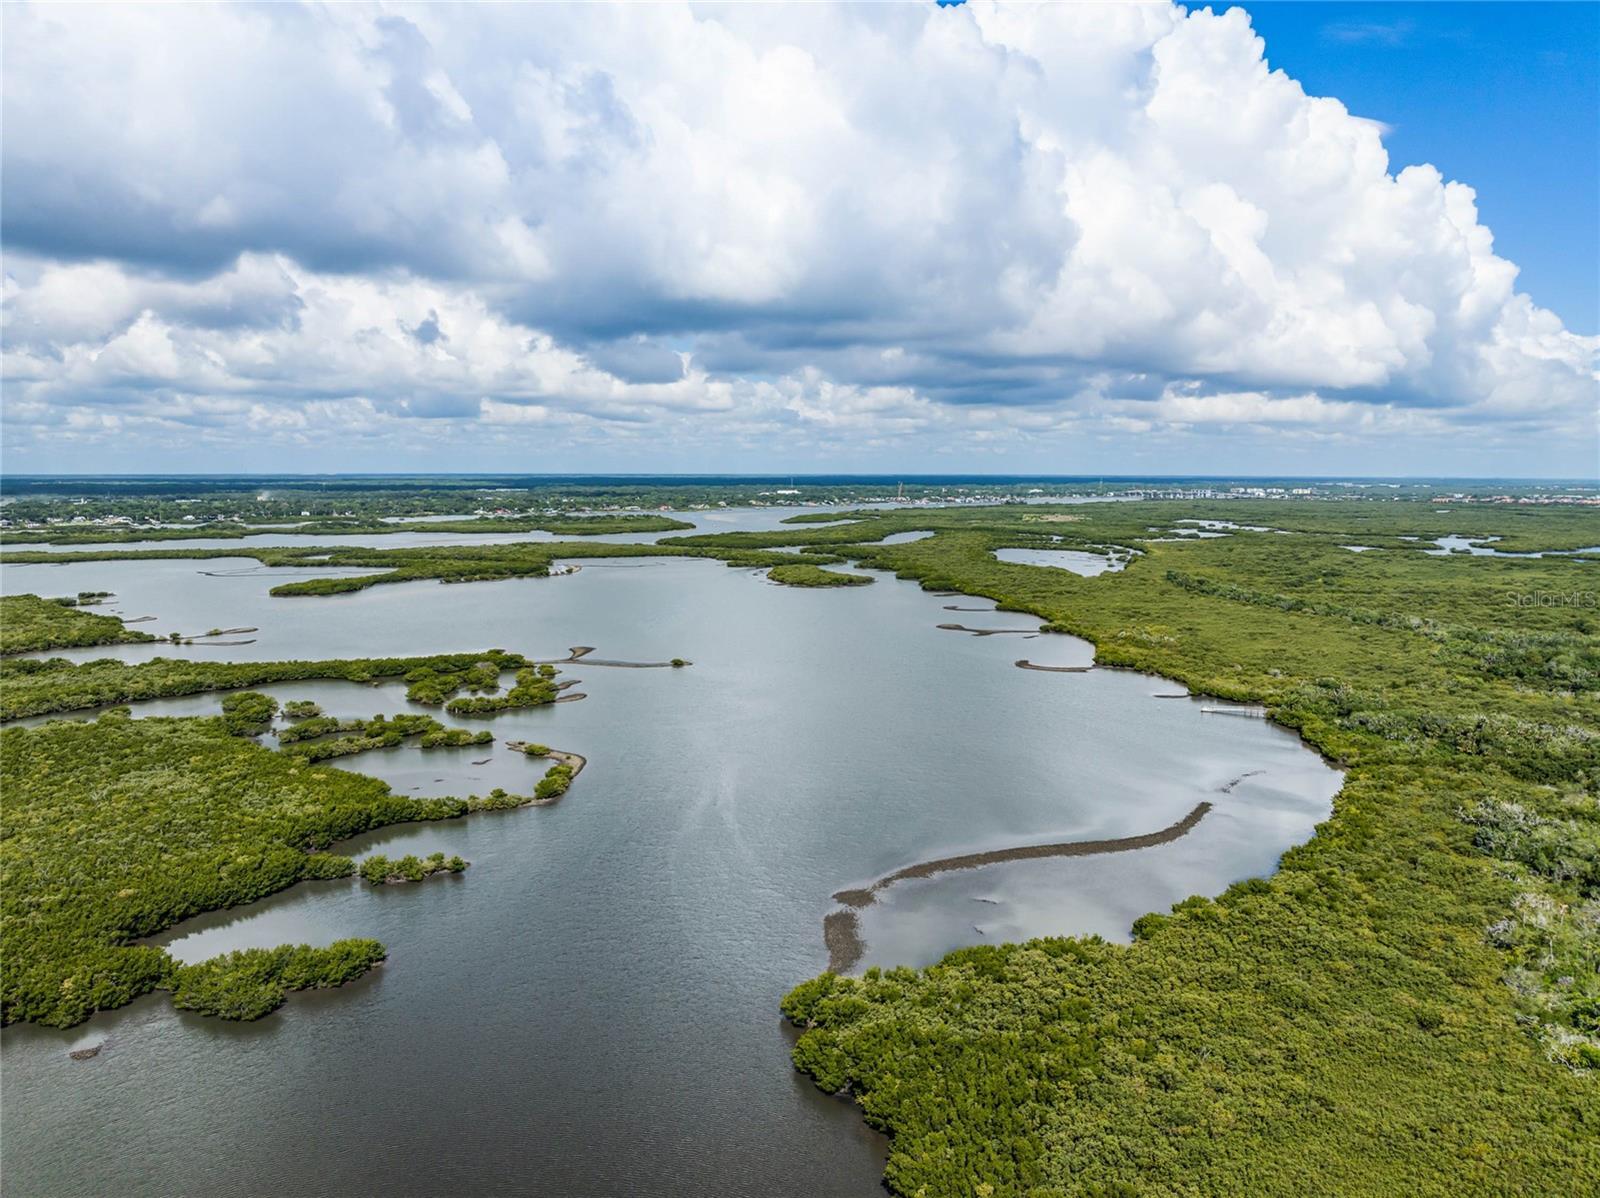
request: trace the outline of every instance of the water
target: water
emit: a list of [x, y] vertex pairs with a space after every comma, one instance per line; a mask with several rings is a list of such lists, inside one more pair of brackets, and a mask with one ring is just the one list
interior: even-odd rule
[[[1197, 701], [1152, 699], [1175, 685], [1128, 672], [1054, 674], [1015, 669], [1013, 660], [1084, 665], [1090, 647], [1069, 637], [1035, 635], [1037, 618], [993, 612], [985, 601], [933, 595], [879, 572], [875, 586], [824, 591], [784, 588], [714, 561], [663, 558], [591, 563], [564, 577], [449, 586], [421, 582], [326, 598], [268, 599], [278, 576], [248, 561], [95, 563], [7, 567], [7, 591], [114, 590], [121, 610], [158, 615], [150, 630], [259, 626], [250, 646], [119, 646], [70, 656], [331, 657], [502, 648], [551, 657], [584, 643], [608, 659], [693, 661], [687, 670], [566, 666], [587, 700], [461, 724], [491, 728], [495, 746], [424, 752], [410, 746], [343, 760], [416, 795], [530, 788], [538, 767], [499, 742], [527, 738], [587, 755], [590, 764], [558, 805], [374, 833], [344, 846], [351, 853], [457, 852], [473, 863], [463, 876], [385, 889], [347, 881], [307, 884], [261, 903], [188, 921], [158, 939], [184, 961], [246, 946], [375, 935], [389, 947], [388, 964], [342, 991], [296, 997], [267, 1020], [243, 1026], [176, 1013], [160, 994], [66, 1032], [14, 1026], [4, 1032], [3, 1161], [8, 1196], [230, 1194], [877, 1195], [885, 1148], [849, 1104], [820, 1094], [791, 1068], [778, 1002], [789, 987], [826, 967], [821, 925], [834, 891], [951, 852], [1156, 832], [1207, 800], [1216, 808], [1183, 840], [1118, 856], [1019, 862], [896, 885], [860, 917], [868, 964], [926, 964], [957, 945], [1091, 930], [1123, 940], [1138, 914], [1263, 873], [1326, 816], [1339, 776], [1287, 732], [1260, 721], [1204, 716]], [[313, 698], [337, 716], [408, 710], [399, 687], [297, 682], [268, 688], [283, 698]], [[215, 695], [143, 705], [138, 714], [215, 712]], [[936, 628], [945, 622], [1021, 631], [987, 638]], [[72, 1062], [69, 1048], [103, 1042], [98, 1058]]]
[[[1432, 542], [1437, 548], [1422, 551], [1430, 556], [1448, 556], [1452, 554], [1465, 553], [1472, 556], [1487, 556], [1521, 558], [1534, 558], [1600, 554], [1600, 546], [1579, 548], [1574, 550], [1556, 550], [1541, 552], [1509, 552], [1496, 549], [1492, 546], [1500, 537], [1469, 537], [1453, 534], [1437, 538]], [[1417, 538], [1406, 537], [1401, 539], [1413, 540]]]
[[[661, 538], [704, 532], [741, 531], [767, 531], [780, 528], [782, 519], [818, 509], [787, 506], [783, 508], [742, 508], [723, 511], [666, 512], [658, 513], [697, 527], [658, 533], [619, 533], [583, 537], [539, 531], [451, 533], [407, 532], [341, 535], [329, 534], [305, 535], [277, 531], [275, 526], [261, 526], [272, 530], [239, 538], [198, 538], [178, 540], [151, 540], [109, 544], [102, 547], [116, 550], [183, 549], [337, 546], [369, 546], [385, 548], [406, 548], [422, 546], [491, 544], [563, 540], [651, 543]], [[20, 546], [16, 548], [52, 552], [72, 552], [97, 548], [94, 544], [53, 543]], [[471, 514], [396, 518], [388, 522], [425, 523], [472, 519]], [[793, 526], [798, 533], [806, 526]], [[493, 522], [485, 521], [486, 527], [493, 528]]]
[[[1233, 521], [1189, 518], [1175, 520], [1174, 525], [1190, 525], [1197, 529], [1202, 529], [1214, 532], [1219, 530], [1261, 532], [1275, 532], [1282, 533], [1286, 531], [1265, 526], [1239, 524]], [[1192, 530], [1179, 527], [1173, 530], [1180, 534], [1189, 534]]]
[[1003, 562], [1063, 569], [1084, 576], [1090, 577], [1123, 569], [1129, 560], [1126, 556], [1116, 555], [1112, 556], [1073, 550], [1050, 550], [1015, 548], [1001, 548], [994, 551], [994, 557]]
[[[519, 542], [584, 541], [623, 543], [654, 543], [662, 538], [739, 531], [784, 531], [800, 535], [820, 524], [784, 525], [789, 517], [828, 510], [813, 506], [777, 506], [654, 512], [644, 514], [665, 516], [695, 527], [654, 533], [612, 533], [584, 537], [540, 531], [451, 533], [410, 531], [382, 534], [297, 534], [278, 531], [282, 526], [262, 525], [269, 530], [239, 538], [197, 538], [177, 540], [150, 540], [103, 544], [49, 543], [12, 546], [20, 551], [71, 552], [105, 548], [120, 551], [233, 548], [370, 546], [380, 548], [407, 548], [430, 546], [502, 544]], [[470, 514], [391, 518], [388, 522], [425, 523], [472, 519]], [[857, 504], [841, 510], [892, 508], [893, 504]], [[485, 527], [492, 528], [494, 522], [485, 520]], [[838, 522], [829, 520], [819, 526], [827, 526]], [[623, 515], [639, 513], [605, 513]]]

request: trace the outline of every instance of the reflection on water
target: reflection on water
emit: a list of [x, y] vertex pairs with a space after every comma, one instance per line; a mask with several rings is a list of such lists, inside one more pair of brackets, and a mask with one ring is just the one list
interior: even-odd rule
[[1082, 551], [1011, 548], [1001, 548], [993, 552], [998, 560], [1009, 563], [1059, 568], [1084, 576], [1092, 577], [1103, 573], [1121, 571], [1129, 559], [1122, 554], [1104, 555]]
[[[120, 646], [116, 656], [336, 657], [500, 648], [553, 657], [580, 643], [613, 660], [691, 659], [684, 670], [628, 670], [577, 661], [562, 676], [581, 679], [586, 701], [450, 723], [491, 728], [497, 744], [431, 752], [408, 746], [344, 760], [416, 795], [527, 788], [537, 767], [502, 743], [522, 738], [585, 754], [590, 764], [558, 805], [382, 831], [349, 843], [347, 852], [457, 852], [473, 863], [463, 876], [383, 889], [349, 881], [309, 884], [252, 906], [189, 921], [159, 939], [186, 961], [245, 945], [377, 936], [391, 952], [386, 966], [341, 992], [294, 996], [279, 1014], [246, 1027], [177, 1014], [160, 995], [69, 1032], [6, 1030], [3, 1159], [8, 1195], [573, 1193], [876, 1195], [884, 1148], [849, 1105], [819, 1094], [791, 1069], [777, 1004], [788, 988], [826, 965], [820, 925], [835, 891], [935, 857], [1020, 844], [1137, 835], [1172, 824], [1202, 800], [1216, 806], [1182, 841], [1113, 857], [1018, 862], [901, 883], [862, 917], [868, 963], [928, 963], [955, 945], [1085, 931], [1123, 939], [1137, 914], [1267, 871], [1326, 814], [1339, 777], [1288, 733], [1257, 720], [1211, 720], [1192, 702], [1151, 700], [1172, 685], [1128, 672], [1057, 674], [1014, 669], [1019, 649], [1036, 660], [1086, 662], [1090, 647], [1065, 636], [968, 636], [937, 624], [1037, 629], [1036, 616], [944, 610], [984, 602], [929, 594], [880, 572], [876, 586], [822, 591], [767, 586], [763, 572], [662, 557], [547, 579], [390, 586], [333, 598], [269, 600], [270, 573], [222, 575], [211, 562], [131, 562], [8, 568], [8, 591], [115, 590], [125, 611], [158, 615], [157, 630], [257, 625], [254, 644], [232, 648]], [[399, 687], [300, 682], [263, 688], [349, 716], [408, 710]], [[149, 704], [140, 713], [212, 713], [215, 695]], [[71, 1061], [66, 1050], [90, 1039], [105, 1046], [93, 1061]]]

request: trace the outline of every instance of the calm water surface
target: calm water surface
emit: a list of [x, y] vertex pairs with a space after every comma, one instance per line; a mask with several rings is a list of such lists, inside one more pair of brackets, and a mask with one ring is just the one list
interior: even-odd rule
[[[423, 546], [495, 544], [565, 540], [625, 543], [653, 543], [665, 537], [741, 531], [790, 531], [802, 533], [818, 524], [784, 526], [782, 522], [791, 516], [824, 512], [824, 507], [786, 507], [714, 509], [691, 511], [649, 512], [692, 524], [693, 528], [654, 533], [615, 533], [584, 537], [540, 531], [452, 533], [409, 532], [343, 535], [329, 534], [306, 535], [269, 530], [242, 538], [195, 538], [176, 540], [147, 540], [102, 545], [66, 543], [17, 546], [19, 550], [54, 552], [86, 551], [101, 547], [121, 551], [184, 549], [339, 546], [368, 546], [384, 548], [407, 548]], [[430, 523], [474, 519], [470, 513], [450, 515], [389, 518], [388, 523]], [[894, 507], [886, 504], [859, 504], [841, 510]], [[262, 529], [273, 530], [278, 526], [263, 525]]]
[[1002, 562], [1062, 569], [1084, 576], [1093, 577], [1103, 573], [1120, 571], [1127, 563], [1127, 558], [1073, 550], [1001, 548], [994, 551], [994, 557]]
[[1437, 538], [1432, 542], [1437, 548], [1422, 551], [1431, 556], [1448, 556], [1452, 554], [1464, 553], [1475, 556], [1534, 558], [1600, 554], [1600, 546], [1586, 547], [1568, 551], [1526, 552], [1513, 552], [1498, 550], [1493, 545], [1500, 537], [1469, 537], [1451, 534]]
[[[500, 647], [550, 657], [583, 643], [608, 659], [693, 661], [687, 670], [566, 666], [587, 700], [478, 721], [503, 739], [528, 738], [587, 755], [589, 766], [559, 805], [364, 835], [347, 852], [458, 852], [473, 863], [463, 876], [383, 889], [348, 881], [307, 884], [261, 903], [189, 921], [158, 939], [185, 961], [244, 946], [374, 935], [389, 947], [388, 964], [340, 992], [293, 996], [281, 1012], [248, 1026], [177, 1014], [161, 994], [67, 1032], [18, 1027], [4, 1031], [3, 1162], [7, 1195], [502, 1194], [571, 1195], [875, 1195], [886, 1149], [849, 1104], [820, 1094], [791, 1068], [778, 1002], [789, 987], [826, 967], [821, 927], [833, 891], [947, 853], [1046, 841], [1135, 835], [1169, 826], [1204, 798], [1217, 806], [1188, 837], [1155, 849], [1106, 857], [1020, 862], [897, 885], [861, 916], [868, 964], [929, 963], [953, 947], [1051, 933], [1094, 932], [1123, 940], [1137, 915], [1271, 869], [1326, 814], [1339, 777], [1288, 733], [1257, 720], [1204, 715], [1196, 701], [1151, 698], [1176, 686], [1132, 673], [1049, 674], [1015, 669], [1012, 660], [1081, 665], [1091, 650], [1073, 638], [1032, 635], [1035, 618], [943, 609], [986, 602], [932, 595], [880, 573], [875, 586], [823, 592], [783, 588], [716, 562], [674, 559], [592, 562], [567, 577], [447, 586], [423, 582], [328, 598], [268, 599], [274, 573], [232, 560], [7, 567], [5, 589], [53, 594], [104, 588], [154, 632], [254, 625], [254, 644], [226, 647], [119, 646], [71, 656], [267, 658], [401, 654]], [[453, 750], [401, 748], [345, 760], [415, 795], [531, 788], [536, 766], [497, 745]], [[400, 687], [303, 682], [267, 688], [347, 716], [407, 710]], [[214, 713], [216, 695], [144, 705], [138, 714]], [[980, 638], [934, 627], [949, 621], [1024, 633]], [[99, 1057], [75, 1063], [68, 1049], [103, 1042]]]

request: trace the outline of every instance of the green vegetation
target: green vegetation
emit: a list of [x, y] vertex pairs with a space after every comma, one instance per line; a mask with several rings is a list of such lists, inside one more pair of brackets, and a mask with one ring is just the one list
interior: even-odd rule
[[275, 1007], [285, 989], [339, 983], [383, 955], [371, 942], [345, 943], [326, 950], [273, 950], [274, 955], [238, 954], [199, 966], [180, 966], [164, 950], [137, 942], [190, 916], [259, 899], [306, 879], [349, 876], [354, 862], [326, 852], [327, 845], [360, 832], [400, 822], [457, 817], [470, 808], [463, 799], [408, 799], [376, 779], [308, 764], [229, 732], [222, 719], [130, 719], [124, 709], [90, 722], [58, 721], [0, 732], [0, 961], [0, 1019], [68, 1026], [158, 988], [173, 990], [189, 1007], [231, 1017], [253, 1017]]
[[477, 716], [494, 714], [504, 710], [545, 705], [555, 701], [559, 693], [553, 679], [555, 672], [553, 666], [543, 665], [536, 668], [524, 668], [516, 672], [514, 685], [505, 693], [453, 699], [447, 704], [446, 709], [453, 716]]
[[[714, 558], [736, 567], [766, 568], [795, 562], [791, 554], [766, 552], [736, 544], [704, 543], [698, 538], [684, 544], [643, 544], [558, 541], [476, 545], [423, 546], [393, 549], [364, 546], [296, 547], [181, 548], [130, 550], [103, 549], [53, 552], [21, 550], [0, 553], [0, 564], [52, 564], [131, 560], [205, 560], [248, 557], [270, 567], [361, 569], [368, 573], [311, 577], [273, 587], [271, 594], [281, 597], [310, 597], [350, 593], [374, 586], [428, 580], [451, 583], [549, 577], [553, 561], [582, 561], [597, 558], [686, 556]], [[844, 560], [824, 553], [812, 559], [820, 563]]]
[[775, 566], [766, 574], [770, 580], [787, 586], [821, 588], [864, 585], [874, 581], [872, 576], [831, 571], [806, 563]]
[[[107, 526], [111, 531], [149, 531], [163, 523], [181, 525], [180, 532], [195, 524], [296, 524], [308, 521], [375, 522], [383, 519], [475, 513], [495, 519], [592, 515], [632, 517], [657, 509], [704, 510], [745, 505], [847, 504], [882, 501], [899, 494], [906, 499], [994, 498], [1018, 491], [1013, 483], [926, 484], [917, 480], [897, 485], [871, 481], [843, 483], [774, 477], [696, 480], [502, 475], [493, 477], [428, 476], [358, 477], [313, 480], [292, 476], [280, 478], [116, 478], [4, 479], [5, 518], [12, 526], [48, 523], [63, 532], [100, 531], [90, 521], [123, 521]], [[1093, 494], [1109, 490], [1097, 484], [1048, 481], [1022, 488], [1029, 494]]]
[[468, 812], [502, 811], [515, 809], [531, 805], [537, 801], [535, 796], [514, 794], [497, 787], [486, 796], [471, 795], [466, 801], [466, 808]]
[[[1060, 513], [1030, 510], [916, 514], [940, 535], [904, 545], [862, 547], [861, 560], [939, 589], [984, 596], [1096, 642], [1098, 662], [1159, 672], [1203, 693], [1261, 703], [1349, 771], [1332, 816], [1274, 875], [1139, 920], [1131, 947], [1082, 937], [960, 950], [931, 968], [821, 977], [794, 990], [783, 1009], [803, 1029], [794, 1060], [827, 1091], [850, 1090], [870, 1122], [893, 1135], [887, 1181], [903, 1194], [1313, 1193], [1573, 1192], [1600, 1185], [1600, 1002], [1600, 896], [1593, 867], [1600, 847], [1600, 713], [1594, 664], [1599, 640], [1593, 564], [1565, 558], [1428, 557], [1400, 535], [1482, 532], [1527, 551], [1600, 543], [1600, 522], [1592, 513], [1487, 509], [1441, 515], [1425, 504], [1220, 505], [1139, 503]], [[1082, 548], [1119, 543], [1142, 550], [1123, 573], [1090, 577], [996, 561], [991, 551], [1006, 544]], [[1173, 543], [1160, 541], [1186, 516], [1294, 529]], [[870, 533], [909, 516], [865, 518]], [[1382, 544], [1379, 553], [1350, 554], [1345, 543]]]
[[224, 728], [232, 735], [258, 735], [269, 730], [278, 709], [278, 703], [274, 698], [257, 692], [236, 692], [223, 697], [221, 701], [222, 720]]
[[304, 741], [363, 728], [366, 721], [356, 719], [346, 720], [324, 715], [306, 718], [281, 730], [278, 736], [280, 747], [287, 747]]
[[574, 774], [573, 767], [563, 763], [552, 766], [536, 785], [533, 798], [540, 802], [550, 802], [564, 794], [570, 787]]
[[72, 599], [44, 599], [32, 593], [0, 597], [0, 654], [6, 655], [62, 648], [151, 641], [156, 639], [149, 634], [126, 628], [121, 618], [80, 611], [85, 596]]
[[[370, 575], [290, 582], [275, 593], [306, 595], [426, 578], [452, 582], [543, 575], [555, 559], [681, 554], [770, 569], [857, 561], [940, 590], [986, 597], [1096, 643], [1097, 663], [1157, 672], [1201, 693], [1258, 703], [1348, 772], [1332, 816], [1276, 873], [1138, 920], [1132, 945], [1059, 938], [960, 950], [929, 969], [818, 977], [788, 995], [783, 1011], [802, 1028], [794, 1059], [826, 1091], [847, 1090], [891, 1141], [888, 1184], [906, 1195], [1354, 1194], [1575, 1193], [1600, 1189], [1600, 607], [1593, 560], [1425, 554], [1437, 536], [1495, 537], [1502, 551], [1559, 552], [1600, 544], [1600, 518], [1590, 509], [1409, 502], [1173, 502], [866, 511], [844, 524], [795, 523], [792, 531], [673, 538], [658, 546], [559, 543], [316, 551]], [[166, 955], [132, 942], [187, 915], [352, 867], [322, 851], [344, 829], [518, 806], [559, 796], [572, 769], [555, 765], [533, 793], [410, 802], [372, 780], [312, 766], [227, 733], [221, 720], [139, 721], [113, 717], [4, 733], [4, 997], [6, 1017], [65, 1023], [180, 978]], [[430, 702], [497, 710], [516, 692], [553, 696], [551, 679], [515, 654], [381, 663], [0, 662], [0, 713], [6, 717], [305, 677], [402, 677]], [[1127, 569], [1094, 577], [997, 561], [999, 547], [1133, 551]], [[1199, 519], [1263, 527], [1202, 540], [1180, 533]], [[305, 550], [249, 549], [266, 565], [306, 565]], [[913, 530], [936, 535], [892, 545], [882, 538]], [[502, 696], [497, 676], [509, 668], [518, 682]]]
[[[493, 663], [493, 672], [526, 666], [527, 658], [493, 649], [481, 654], [434, 655], [422, 657], [250, 662], [222, 662], [159, 658], [133, 664], [106, 658], [79, 664], [62, 658], [0, 661], [0, 720], [263, 685], [274, 682], [322, 679], [369, 683], [385, 679], [408, 678], [422, 670], [464, 683], [483, 662]], [[454, 690], [450, 685], [433, 686], [425, 696], [415, 692], [416, 683], [407, 695], [414, 701], [440, 703]]]
[[[375, 779], [314, 765], [321, 760], [414, 740], [423, 748], [487, 744], [490, 732], [447, 727], [429, 715], [410, 714], [341, 721], [306, 700], [288, 704], [277, 753], [250, 739], [271, 729], [279, 705], [272, 696], [237, 688], [285, 680], [329, 678], [360, 682], [404, 678], [414, 697], [441, 704], [459, 690], [496, 688], [502, 669], [517, 669], [517, 685], [492, 702], [521, 707], [554, 697], [555, 668], [496, 650], [481, 654], [331, 661], [220, 663], [157, 659], [139, 664], [26, 659], [0, 663], [0, 708], [6, 717], [224, 690], [219, 718], [132, 720], [125, 706], [111, 709], [92, 722], [59, 721], [0, 733], [0, 961], [0, 1018], [67, 1026], [157, 988], [171, 990], [178, 1006], [228, 1018], [254, 1018], [278, 1007], [289, 990], [341, 984], [384, 957], [374, 941], [343, 941], [327, 948], [287, 947], [238, 953], [187, 967], [140, 940], [196, 913], [256, 900], [302, 880], [347, 877], [356, 869], [351, 859], [324, 851], [333, 842], [375, 827], [550, 802], [570, 785], [572, 768], [558, 764], [525, 797], [496, 789], [487, 796], [411, 800]], [[384, 879], [461, 870], [465, 862], [441, 856], [390, 863]], [[369, 881], [380, 865], [363, 864]]]
[[386, 958], [382, 944], [372, 939], [342, 939], [323, 949], [304, 945], [241, 950], [195, 964], [179, 966], [171, 971], [170, 982], [175, 1007], [231, 1020], [254, 1020], [282, 1006], [288, 991], [337, 987], [355, 979]]
[[284, 728], [279, 734], [280, 748], [310, 763], [398, 745], [415, 737], [420, 748], [429, 749], [488, 744], [494, 739], [489, 732], [450, 728], [427, 715], [401, 714], [390, 717], [379, 714], [367, 720], [355, 719], [342, 720], [325, 716], [310, 718]]
[[408, 684], [407, 697], [409, 701], [431, 705], [442, 705], [452, 696], [464, 689], [476, 693], [498, 690], [502, 662], [494, 659], [480, 662], [422, 666], [407, 672], [403, 679]]
[[409, 855], [394, 860], [377, 853], [361, 861], [359, 876], [370, 884], [392, 884], [420, 881], [431, 875], [444, 872], [454, 874], [462, 872], [470, 864], [459, 856], [454, 855], [447, 858], [443, 852], [436, 852], [425, 858]]
[[95, 591], [79, 591], [75, 597], [56, 597], [50, 601], [68, 607], [79, 607], [96, 605], [113, 596], [113, 592]]
[[[554, 541], [384, 549], [362, 546], [295, 548], [256, 547], [122, 551], [109, 549], [64, 552], [12, 551], [0, 555], [3, 564], [173, 558], [200, 560], [246, 556], [272, 567], [325, 566], [364, 570], [368, 573], [307, 578], [273, 587], [273, 595], [298, 597], [349, 593], [373, 586], [425, 580], [455, 583], [548, 576], [553, 561], [646, 556], [698, 556], [721, 560], [731, 566], [767, 569], [805, 565], [778, 548], [801, 548], [814, 567], [856, 558], [875, 565], [857, 551], [894, 533], [917, 531], [987, 535], [990, 547], [1057, 548], [1103, 553], [1115, 546], [1138, 548], [1163, 544], [1198, 520], [1227, 521], [1289, 531], [1304, 545], [1335, 552], [1338, 573], [1360, 558], [1362, 567], [1396, 558], [1414, 562], [1437, 536], [1502, 537], [1495, 547], [1509, 551], [1567, 551], [1592, 545], [1597, 534], [1593, 509], [1467, 505], [1449, 508], [1423, 502], [1190, 502], [1146, 501], [1056, 509], [1041, 504], [820, 513], [817, 518], [843, 522], [813, 528], [806, 517], [794, 518], [794, 531], [705, 534], [666, 538], [654, 545]], [[1270, 535], [1277, 549], [1289, 548], [1287, 537], [1238, 530], [1210, 545], [1257, 544]], [[1381, 552], [1356, 555], [1340, 546], [1351, 543], [1377, 546]], [[872, 554], [909, 547], [877, 546]], [[1557, 559], [1578, 568], [1586, 564], [1573, 559]], [[1516, 559], [1486, 559], [1502, 566]]]
[[387, 535], [399, 533], [445, 534], [516, 533], [541, 531], [563, 536], [658, 533], [693, 528], [692, 524], [651, 513], [557, 517], [477, 517], [443, 521], [410, 522], [373, 519], [323, 519], [270, 528], [225, 521], [175, 527], [71, 526], [6, 532], [4, 542], [11, 545], [125, 543], [147, 541], [177, 541], [193, 539], [239, 539], [254, 535]]

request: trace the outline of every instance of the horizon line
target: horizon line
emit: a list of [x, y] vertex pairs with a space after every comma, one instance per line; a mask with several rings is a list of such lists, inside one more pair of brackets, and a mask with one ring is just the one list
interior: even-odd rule
[[973, 480], [1078, 482], [1173, 481], [1494, 482], [1600, 486], [1600, 477], [1555, 476], [1388, 474], [1197, 473], [1193, 474], [1149, 473], [1056, 474], [1025, 472], [999, 473], [969, 472], [849, 472], [613, 471], [537, 472], [499, 471], [174, 471], [150, 472], [80, 471], [0, 472], [0, 489], [6, 480], [133, 479], [338, 479], [346, 478], [561, 479], [629, 478], [648, 479], [743, 479], [763, 481], [806, 480]]

